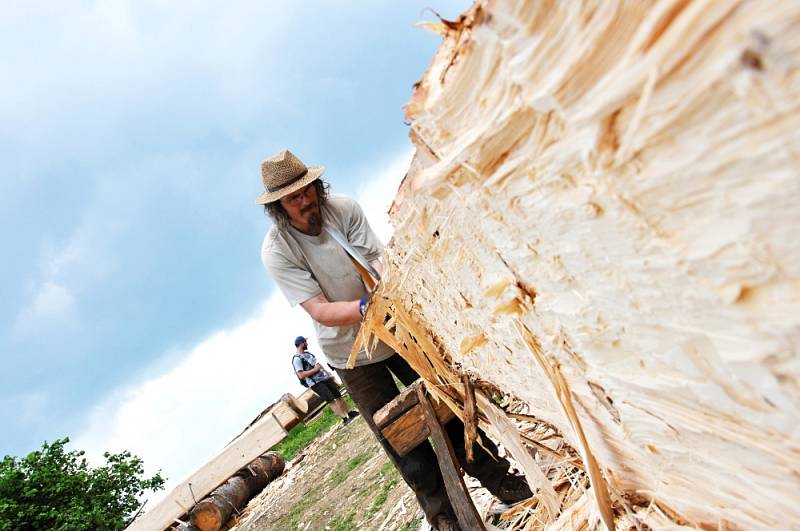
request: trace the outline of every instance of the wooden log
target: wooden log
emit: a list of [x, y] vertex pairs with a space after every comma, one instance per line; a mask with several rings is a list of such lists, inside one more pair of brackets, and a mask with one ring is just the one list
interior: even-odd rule
[[448, 496], [461, 528], [465, 530], [485, 531], [485, 526], [477, 511], [464, 483], [462, 473], [457, 463], [453, 447], [441, 424], [437, 414], [427, 396], [423, 385], [418, 385], [415, 390], [418, 397], [418, 407], [423, 411], [424, 422], [428, 429], [433, 442], [435, 451]]
[[227, 522], [233, 511], [234, 507], [241, 508], [247, 501], [249, 492], [243, 478], [235, 475], [219, 487], [208, 497], [200, 501], [191, 512], [190, 517], [191, 523], [202, 531], [217, 531]]
[[174, 522], [176, 518], [185, 513], [194, 505], [196, 497], [203, 497], [254, 459], [279, 442], [287, 436], [287, 432], [272, 415], [265, 415], [236, 439], [223, 449], [220, 453], [178, 485], [153, 508], [134, 520], [127, 529], [131, 531], [161, 531]]
[[285, 461], [280, 453], [270, 451], [256, 459], [247, 467], [239, 472], [245, 479], [250, 490], [256, 493], [263, 489], [267, 484], [282, 474], [285, 467]]
[[271, 481], [283, 472], [285, 464], [283, 458], [275, 452], [270, 452], [255, 459], [248, 467], [242, 469], [215, 490], [206, 498], [200, 501], [193, 509], [190, 514], [191, 525], [195, 526], [202, 531], [218, 531], [230, 518], [234, 510], [240, 510]]
[[[409, 398], [406, 394], [416, 394], [416, 389], [421, 386], [423, 382], [419, 381], [405, 389], [404, 392], [374, 415], [373, 420], [378, 417], [384, 420], [393, 416], [394, 420], [384, 427], [381, 431], [383, 436], [391, 445], [401, 458], [421, 443], [431, 434], [425, 422], [424, 412], [417, 400]], [[432, 399], [432, 403], [439, 422], [443, 425], [452, 420], [455, 416], [448, 406], [443, 402]], [[400, 407], [409, 407], [405, 411], [401, 411]]]

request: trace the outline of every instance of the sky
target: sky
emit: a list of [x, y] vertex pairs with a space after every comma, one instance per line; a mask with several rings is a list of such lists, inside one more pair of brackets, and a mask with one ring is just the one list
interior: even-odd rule
[[324, 165], [333, 191], [357, 197], [384, 242], [391, 234], [385, 214], [413, 153], [401, 112], [442, 38], [414, 24], [436, 18], [429, 7], [451, 20], [468, 7], [467, 1], [179, 1], [32, 1], [5, 4], [0, 19], [0, 64], [5, 82], [0, 86], [0, 233], [4, 254], [0, 266], [0, 455], [24, 455], [49, 441], [69, 435], [73, 447], [94, 456], [125, 449], [143, 458], [148, 470], [161, 469], [173, 485], [209, 459], [265, 407], [285, 392], [301, 392], [291, 369], [292, 338], [309, 334], [312, 350], [317, 349], [310, 320], [300, 308], [289, 308], [260, 263], [260, 244], [270, 222], [253, 202], [262, 191], [259, 162], [287, 146], [309, 165]]

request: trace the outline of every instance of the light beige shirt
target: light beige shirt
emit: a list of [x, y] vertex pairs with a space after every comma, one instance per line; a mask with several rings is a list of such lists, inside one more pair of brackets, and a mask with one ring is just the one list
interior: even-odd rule
[[[262, 247], [262, 261], [280, 289], [293, 307], [322, 293], [329, 302], [358, 300], [369, 293], [349, 257], [339, 243], [324, 231], [318, 236], [307, 235], [291, 227], [283, 230], [274, 225], [265, 236]], [[370, 227], [360, 206], [351, 198], [332, 194], [322, 212], [323, 223], [332, 226], [345, 236], [352, 247], [368, 261], [380, 258], [382, 244]], [[345, 368], [360, 324], [328, 328], [315, 321], [318, 342], [331, 365], [337, 368]], [[369, 359], [364, 351], [360, 352], [356, 361], [357, 366], [384, 360], [392, 355], [393, 351], [385, 344], [379, 343]]]

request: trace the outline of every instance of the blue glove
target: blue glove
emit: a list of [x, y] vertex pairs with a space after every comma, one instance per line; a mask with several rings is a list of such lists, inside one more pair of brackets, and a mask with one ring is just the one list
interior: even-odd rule
[[369, 296], [365, 296], [360, 299], [359, 307], [359, 311], [362, 316], [364, 316], [369, 300]]

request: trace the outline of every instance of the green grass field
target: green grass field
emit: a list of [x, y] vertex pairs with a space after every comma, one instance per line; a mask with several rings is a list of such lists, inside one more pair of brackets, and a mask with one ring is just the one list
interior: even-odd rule
[[[312, 420], [306, 423], [301, 423], [290, 430], [288, 437], [275, 446], [272, 450], [280, 453], [287, 462], [295, 456], [319, 436], [327, 431], [337, 423], [342, 421], [333, 412], [327, 404], [322, 413]], [[345, 400], [351, 409], [355, 409], [352, 401], [349, 397], [345, 397]]]

